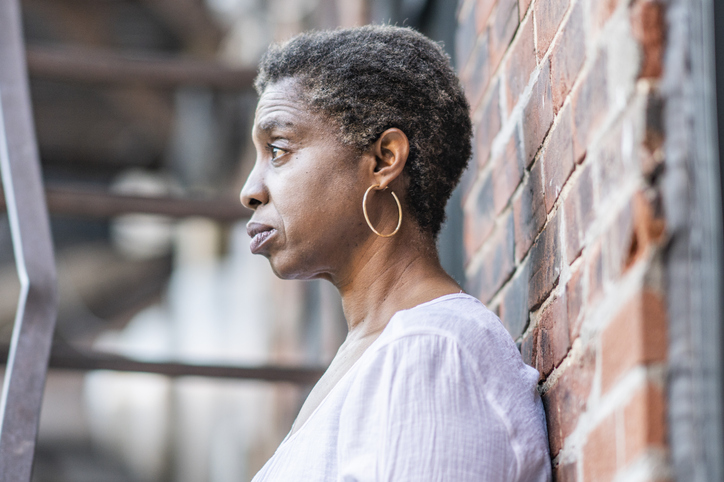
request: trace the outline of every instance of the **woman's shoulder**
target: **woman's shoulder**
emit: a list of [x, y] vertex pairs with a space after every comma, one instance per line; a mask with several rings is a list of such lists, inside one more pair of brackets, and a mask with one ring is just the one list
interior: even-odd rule
[[383, 344], [406, 338], [421, 336], [431, 336], [445, 338], [477, 356], [488, 353], [492, 347], [495, 355], [501, 355], [500, 350], [517, 352], [514, 342], [496, 315], [477, 299], [465, 293], [458, 293], [443, 296], [409, 309], [400, 311], [395, 314], [380, 338]]

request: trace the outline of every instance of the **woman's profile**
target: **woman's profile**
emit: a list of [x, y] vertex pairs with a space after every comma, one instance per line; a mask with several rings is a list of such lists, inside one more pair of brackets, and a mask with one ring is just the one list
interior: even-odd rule
[[241, 193], [242, 203], [255, 211], [247, 227], [253, 252], [267, 257], [275, 274], [284, 279], [327, 279], [340, 291], [349, 334], [328, 368], [303, 405], [291, 431], [253, 481], [549, 481], [550, 463], [542, 404], [537, 391], [538, 372], [524, 364], [510, 336], [494, 314], [475, 298], [464, 293], [440, 265], [435, 244], [447, 203], [471, 155], [470, 109], [448, 58], [437, 44], [411, 29], [388, 26], [369, 26], [360, 28], [307, 33], [270, 48], [262, 60], [255, 85], [260, 96], [252, 129], [257, 159]]

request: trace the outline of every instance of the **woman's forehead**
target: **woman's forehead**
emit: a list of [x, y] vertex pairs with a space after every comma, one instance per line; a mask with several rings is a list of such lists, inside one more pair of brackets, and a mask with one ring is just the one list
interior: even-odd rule
[[299, 88], [292, 79], [286, 79], [267, 86], [258, 101], [255, 116], [255, 129], [262, 131], [268, 131], [277, 128], [289, 128], [297, 124], [310, 121], [311, 114], [307, 106], [303, 101], [299, 92]]

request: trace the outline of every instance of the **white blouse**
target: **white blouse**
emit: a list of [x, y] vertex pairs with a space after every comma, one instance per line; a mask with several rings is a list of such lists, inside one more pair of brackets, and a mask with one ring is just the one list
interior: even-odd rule
[[544, 414], [537, 388], [538, 372], [523, 363], [514, 343], [497, 317], [475, 298], [465, 294], [452, 294], [396, 313], [379, 337], [334, 387], [302, 426], [284, 440], [272, 457], [255, 477], [252, 482], [328, 481], [350, 482], [385, 481], [395, 482], [550, 481], [551, 471]]

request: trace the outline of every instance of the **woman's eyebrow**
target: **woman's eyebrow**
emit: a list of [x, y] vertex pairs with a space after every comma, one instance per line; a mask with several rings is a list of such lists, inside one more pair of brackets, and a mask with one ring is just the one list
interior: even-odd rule
[[294, 123], [290, 121], [285, 121], [277, 119], [266, 119], [257, 124], [257, 129], [261, 132], [268, 133], [276, 129], [289, 129], [295, 127]]

